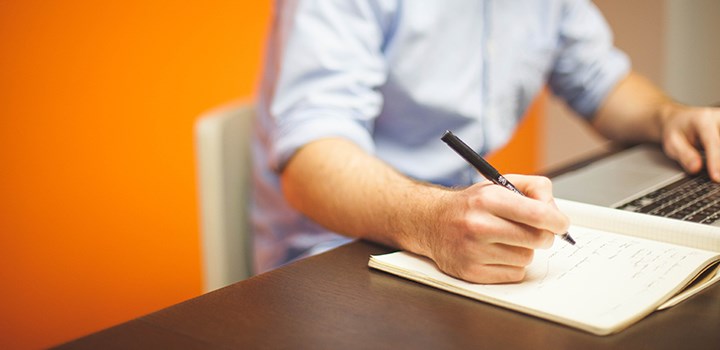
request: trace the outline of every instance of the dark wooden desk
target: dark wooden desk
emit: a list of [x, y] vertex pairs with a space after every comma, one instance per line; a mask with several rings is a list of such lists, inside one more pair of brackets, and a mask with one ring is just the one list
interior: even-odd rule
[[568, 349], [618, 348], [637, 349], [720, 348], [720, 285], [716, 285], [671, 309], [653, 314], [619, 334], [600, 337], [529, 316], [462, 297], [367, 268], [368, 255], [389, 252], [388, 248], [362, 241], [358, 241], [318, 256], [312, 257], [63, 345], [62, 349], [155, 348], [178, 348], [182, 349], [231, 348], [239, 349], [280, 348], [342, 349], [353, 348], [400, 348], [423, 349], [453, 348]]
[[394, 348], [427, 349], [450, 348], [570, 349], [720, 349], [720, 285], [715, 285], [677, 306], [665, 311], [654, 313], [618, 334], [601, 337], [449, 293], [367, 268], [369, 255], [391, 252], [389, 248], [362, 241], [358, 241], [323, 254], [309, 258], [199, 297], [60, 346], [64, 349], [158, 348], [188, 349], [227, 348], [237, 349], [278, 348], [343, 349], [354, 348]]

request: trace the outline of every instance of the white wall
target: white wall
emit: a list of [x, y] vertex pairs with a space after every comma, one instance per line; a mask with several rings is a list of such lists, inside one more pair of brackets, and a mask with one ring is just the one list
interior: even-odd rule
[[[670, 96], [682, 102], [694, 104], [710, 104], [720, 102], [720, 0], [594, 0], [595, 4], [600, 8], [615, 34], [615, 44], [626, 52], [632, 60], [634, 69], [665, 89]], [[546, 124], [544, 129], [545, 153], [541, 162], [543, 169], [551, 170], [603, 150], [607, 143], [578, 118], [574, 118], [571, 113], [560, 101], [552, 100], [548, 107]]]

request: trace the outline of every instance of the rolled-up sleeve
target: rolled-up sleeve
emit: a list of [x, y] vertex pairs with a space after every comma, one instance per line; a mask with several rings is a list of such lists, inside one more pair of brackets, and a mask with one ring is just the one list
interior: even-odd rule
[[351, 141], [370, 153], [375, 152], [371, 134], [374, 120], [380, 112], [383, 101], [378, 89], [386, 80], [387, 68], [381, 51], [385, 40], [383, 27], [386, 23], [380, 9], [367, 0], [347, 1], [319, 0], [297, 2], [294, 15], [285, 19], [284, 29], [286, 37], [277, 71], [277, 81], [270, 111], [275, 126], [271, 136], [272, 140], [270, 163], [276, 169], [281, 169], [299, 148], [312, 141], [329, 137], [341, 137]]
[[590, 1], [579, 0], [577, 1], [568, 1], [562, 15], [559, 43], [560, 50], [549, 79], [549, 84], [554, 93], [564, 99], [568, 104], [572, 108], [586, 119], [592, 119], [595, 113], [607, 96], [619, 81], [625, 77], [630, 71], [630, 62], [627, 56], [613, 45], [613, 37], [608, 25], [597, 8]]

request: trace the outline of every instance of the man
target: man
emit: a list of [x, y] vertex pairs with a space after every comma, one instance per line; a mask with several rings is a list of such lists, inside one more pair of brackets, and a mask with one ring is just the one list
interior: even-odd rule
[[256, 168], [254, 206], [256, 261], [258, 272], [345, 242], [353, 236], [393, 246], [432, 258], [445, 273], [473, 282], [498, 283], [520, 281], [537, 248], [550, 247], [555, 233], [566, 232], [569, 220], [554, 207], [550, 181], [543, 177], [511, 175], [507, 178], [529, 196], [523, 197], [483, 181], [479, 174], [439, 140], [445, 130], [452, 130], [484, 154], [505, 145], [535, 94], [546, 85], [606, 137], [621, 141], [661, 142], [669, 157], [678, 160], [688, 172], [698, 172], [703, 165], [697, 147], [706, 149], [708, 171], [715, 181], [720, 180], [720, 112], [716, 109], [691, 108], [671, 101], [649, 82], [631, 71], [627, 57], [613, 46], [610, 31], [598, 10], [587, 0], [448, 1], [311, 0], [279, 2], [259, 104], [254, 156]]

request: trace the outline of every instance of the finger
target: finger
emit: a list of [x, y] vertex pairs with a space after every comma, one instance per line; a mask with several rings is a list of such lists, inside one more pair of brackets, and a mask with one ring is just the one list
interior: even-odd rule
[[532, 261], [534, 257], [534, 250], [532, 249], [516, 246], [499, 243], [495, 243], [484, 246], [476, 255], [476, 259], [486, 265], [503, 265], [521, 267], [528, 266]]
[[699, 132], [699, 136], [705, 152], [707, 170], [712, 180], [717, 182], [720, 181], [720, 128], [718, 124], [718, 118], [714, 118], [710, 110], [707, 110], [705, 115], [700, 120], [698, 128]]
[[509, 175], [507, 175], [512, 177], [519, 176], [529, 179], [524, 183], [518, 180], [518, 182], [522, 183], [524, 193], [529, 197], [548, 203], [554, 208], [559, 210], [554, 199], [552, 182], [549, 178], [542, 176]]
[[493, 195], [489, 193], [480, 200], [487, 211], [495, 215], [514, 222], [519, 223], [538, 229], [551, 232], [565, 232], [569, 225], [569, 219], [557, 209], [554, 205], [527, 197], [518, 196], [511, 193], [503, 193], [499, 191], [493, 191], [498, 192]]
[[525, 276], [525, 269], [521, 267], [505, 265], [491, 265], [480, 264], [476, 265], [468, 266], [456, 273], [448, 273], [454, 276], [469, 282], [485, 284], [492, 284], [518, 282], [522, 281]]
[[515, 175], [507, 175], [508, 179], [520, 189], [528, 197], [549, 203], [553, 201], [552, 182], [547, 177], [539, 176]]
[[[475, 235], [473, 241], [478, 244], [489, 244], [498, 243], [504, 245], [527, 249], [549, 248], [554, 243], [554, 234], [550, 231], [539, 229], [523, 224], [500, 217], [488, 213], [487, 215], [479, 215], [470, 220], [469, 224], [470, 234]], [[496, 264], [500, 261], [494, 261]]]
[[672, 132], [667, 135], [664, 141], [663, 145], [665, 152], [669, 157], [678, 161], [687, 172], [693, 174], [697, 173], [702, 167], [702, 159], [700, 154], [694, 146], [689, 141], [686, 136], [679, 132]]

